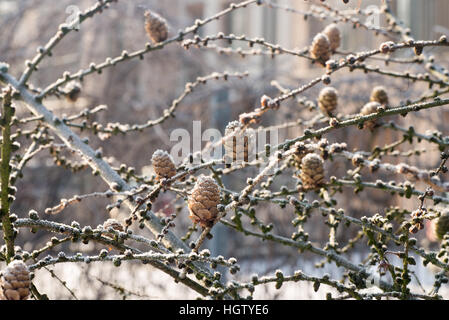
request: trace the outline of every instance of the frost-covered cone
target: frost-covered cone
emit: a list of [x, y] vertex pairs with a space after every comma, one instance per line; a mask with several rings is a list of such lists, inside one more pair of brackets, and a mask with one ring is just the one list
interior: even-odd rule
[[338, 92], [335, 88], [331, 87], [324, 87], [320, 92], [318, 99], [318, 104], [320, 109], [324, 114], [329, 115], [330, 115], [336, 110], [338, 102]]
[[166, 178], [170, 178], [174, 176], [176, 173], [176, 167], [174, 163], [173, 159], [170, 154], [169, 154], [165, 151], [159, 149], [154, 152], [152, 156], [152, 163], [153, 167], [158, 179]]
[[154, 43], [158, 43], [166, 40], [168, 36], [168, 28], [166, 20], [156, 13], [149, 11], [145, 11], [145, 29], [148, 35]]
[[0, 281], [1, 283], [1, 291], [3, 300], [26, 300], [29, 296], [30, 278], [30, 274], [28, 268], [24, 262], [20, 260], [13, 260], [2, 272]]
[[340, 45], [341, 41], [341, 38], [340, 31], [336, 25], [337, 24], [330, 24], [325, 28], [323, 32], [328, 38], [330, 43], [330, 47], [332, 51], [336, 51]]
[[302, 159], [308, 154], [313, 152], [313, 149], [307, 146], [307, 145], [302, 142], [297, 142], [295, 145], [295, 152], [293, 155], [295, 161], [295, 165], [299, 170], [301, 167]]
[[79, 82], [75, 81], [71, 81], [65, 86], [64, 91], [65, 91], [67, 100], [71, 101], [72, 102], [76, 102], [81, 93], [81, 86]]
[[188, 206], [190, 213], [189, 218], [194, 222], [199, 224], [203, 227], [212, 227], [218, 215], [218, 211], [217, 207], [220, 202], [220, 190], [213, 178], [206, 176], [200, 176], [197, 181], [188, 200]]
[[106, 231], [110, 228], [111, 228], [116, 231], [120, 231], [123, 232], [124, 230], [123, 225], [118, 221], [116, 219], [110, 218], [103, 223], [103, 227]]
[[443, 239], [444, 235], [449, 232], [449, 211], [446, 211], [442, 212], [440, 217], [437, 220], [435, 226], [435, 232], [437, 236], [439, 239]]
[[324, 183], [324, 162], [320, 155], [313, 153], [309, 153], [302, 159], [301, 166], [301, 171], [299, 176], [302, 181], [304, 189], [315, 189]]
[[386, 91], [385, 87], [381, 86], [376, 86], [378, 87], [373, 88], [372, 93], [371, 91], [370, 101], [375, 102], [377, 102], [383, 105], [387, 105], [388, 103], [388, 95]]
[[[241, 131], [242, 127], [239, 121], [232, 121], [226, 126], [225, 131], [225, 139], [224, 143], [225, 155], [225, 163], [233, 163], [248, 162], [254, 141], [255, 133], [253, 129], [249, 128]], [[228, 136], [233, 135], [230, 137]]]
[[[378, 112], [377, 111], [377, 108], [381, 106], [381, 105], [379, 102], [373, 101], [364, 105], [360, 113], [362, 115], [367, 115]], [[377, 121], [373, 120], [371, 121], [366, 121], [363, 125], [371, 130], [375, 128], [376, 122]]]
[[321, 33], [318, 33], [314, 38], [311, 46], [310, 51], [312, 58], [316, 59], [319, 62], [324, 66], [326, 61], [330, 58], [331, 54], [331, 50], [330, 43], [328, 38], [325, 34]]

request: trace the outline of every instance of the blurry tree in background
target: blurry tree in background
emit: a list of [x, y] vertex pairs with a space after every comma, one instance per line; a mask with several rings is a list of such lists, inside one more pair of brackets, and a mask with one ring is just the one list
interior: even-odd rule
[[[1, 296], [7, 299], [98, 299], [211, 298], [216, 299], [277, 298], [382, 299], [447, 299], [449, 226], [447, 169], [449, 82], [447, 1], [329, 0], [251, 0], [236, 2], [218, 0], [171, 0], [167, 1], [65, 0], [0, 0], [1, 160], [1, 222], [4, 242], [0, 254], [2, 263]], [[181, 155], [175, 151], [182, 141], [174, 139], [180, 131], [188, 135], [188, 152]], [[219, 156], [210, 158], [211, 150], [219, 150]], [[220, 132], [218, 140], [205, 135]]]

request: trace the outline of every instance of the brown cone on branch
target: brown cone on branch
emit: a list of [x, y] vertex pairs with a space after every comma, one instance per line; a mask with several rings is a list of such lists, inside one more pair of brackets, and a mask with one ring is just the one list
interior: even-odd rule
[[28, 268], [24, 262], [20, 260], [14, 260], [2, 271], [0, 280], [1, 286], [1, 300], [24, 300], [28, 299], [30, 291], [30, 274]]
[[165, 178], [169, 178], [173, 177], [176, 173], [176, 167], [174, 163], [173, 159], [170, 154], [169, 154], [165, 151], [159, 149], [154, 152], [152, 156], [152, 164], [158, 180]]
[[110, 218], [103, 223], [103, 227], [106, 231], [110, 229], [111, 228], [116, 231], [124, 232], [122, 231], [124, 231], [123, 225], [118, 221], [116, 219]]
[[319, 33], [314, 37], [310, 50], [311, 56], [318, 62], [324, 66], [325, 66], [326, 61], [330, 59], [331, 54], [331, 50], [330, 43], [328, 38], [325, 34], [321, 33]]
[[340, 31], [335, 23], [329, 25], [324, 29], [323, 33], [328, 37], [331, 51], [334, 52], [339, 48], [341, 41], [341, 36]]
[[309, 147], [304, 143], [300, 141], [300, 142], [295, 143], [295, 151], [293, 155], [293, 160], [294, 158], [295, 163], [294, 163], [297, 169], [301, 169], [302, 159], [308, 154], [313, 152], [313, 149]]
[[383, 105], [388, 105], [389, 100], [388, 99], [388, 95], [386, 91], [385, 87], [381, 86], [378, 86], [374, 87], [371, 93], [370, 100], [372, 102], [377, 102]]
[[329, 116], [332, 116], [336, 109], [338, 104], [338, 92], [335, 88], [331, 87], [324, 87], [320, 92], [318, 99], [318, 104], [321, 111], [325, 114]]
[[301, 171], [299, 176], [302, 182], [304, 190], [313, 190], [319, 188], [324, 182], [324, 162], [321, 156], [317, 154], [313, 153], [309, 153], [302, 159], [301, 166]]
[[[378, 108], [382, 106], [381, 105], [379, 102], [373, 101], [364, 105], [360, 112], [360, 114], [364, 116], [367, 115], [374, 113], [376, 113]], [[371, 121], [367, 121], [364, 123], [364, 127], [368, 128], [371, 130], [373, 130], [374, 129], [376, 125], [376, 121], [374, 120], [369, 120]]]
[[166, 40], [168, 36], [168, 26], [166, 20], [156, 13], [147, 10], [145, 13], [145, 29], [148, 35], [154, 43], [158, 43]]
[[189, 217], [193, 222], [198, 224], [203, 227], [212, 227], [216, 220], [218, 215], [218, 209], [217, 207], [220, 203], [220, 191], [218, 186], [213, 178], [206, 176], [200, 176], [197, 181], [188, 199], [188, 206], [190, 213]]
[[233, 163], [249, 162], [250, 153], [254, 142], [253, 138], [255, 133], [253, 129], [249, 128], [244, 128], [239, 121], [232, 121], [226, 126], [225, 131], [224, 150], [225, 148], [225, 163], [229, 164], [235, 162]]

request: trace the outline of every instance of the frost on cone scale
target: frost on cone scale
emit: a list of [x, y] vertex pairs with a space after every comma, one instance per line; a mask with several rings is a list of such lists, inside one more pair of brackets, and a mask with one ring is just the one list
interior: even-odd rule
[[220, 191], [218, 186], [213, 178], [206, 176], [200, 176], [197, 181], [188, 199], [188, 206], [190, 213], [189, 217], [193, 222], [198, 224], [203, 227], [212, 227], [218, 215], [218, 209], [217, 207], [220, 203]]
[[110, 218], [103, 223], [103, 227], [106, 231], [110, 228], [111, 228], [116, 231], [120, 231], [123, 232], [124, 230], [123, 225], [118, 221], [116, 219]]
[[232, 121], [226, 126], [225, 131], [225, 139], [223, 143], [224, 144], [225, 154], [224, 159], [226, 164], [248, 162], [252, 160], [255, 143], [255, 132], [253, 129], [249, 128], [244, 129], [244, 128], [239, 121]]
[[299, 169], [301, 168], [302, 160], [306, 155], [313, 152], [313, 149], [309, 147], [304, 143], [300, 141], [300, 142], [295, 143], [295, 151], [293, 155], [294, 163], [296, 168]]
[[148, 35], [154, 43], [158, 43], [166, 40], [168, 36], [168, 28], [166, 20], [156, 13], [147, 10], [145, 13], [145, 29]]
[[326, 61], [330, 59], [331, 53], [331, 46], [328, 38], [325, 34], [321, 33], [319, 33], [314, 37], [310, 50], [311, 56], [321, 64], [325, 66]]
[[[364, 105], [360, 112], [360, 114], [364, 116], [367, 115], [378, 112], [377, 111], [377, 108], [382, 106], [381, 105], [379, 102], [373, 101]], [[369, 120], [371, 121], [367, 121], [364, 123], [364, 127], [368, 128], [371, 130], [373, 130], [376, 125], [376, 121], [374, 120]]]
[[324, 29], [323, 33], [328, 37], [331, 51], [335, 52], [339, 47], [341, 42], [341, 38], [340, 31], [337, 26], [336, 24], [330, 24]]
[[388, 99], [388, 95], [386, 91], [385, 87], [381, 86], [377, 86], [371, 91], [370, 101], [375, 102], [377, 102], [383, 105], [387, 105], [389, 101]]
[[0, 281], [1, 285], [1, 300], [24, 300], [28, 299], [30, 290], [30, 274], [28, 268], [24, 262], [20, 260], [13, 260], [2, 272]]
[[152, 156], [152, 164], [155, 172], [157, 176], [157, 179], [169, 178], [173, 177], [176, 173], [176, 167], [174, 163], [173, 159], [170, 154], [169, 154], [165, 151], [159, 149], [154, 152]]
[[331, 87], [324, 87], [320, 92], [318, 99], [318, 104], [321, 111], [325, 114], [329, 116], [333, 116], [332, 115], [336, 110], [338, 103], [338, 92], [335, 88]]
[[299, 176], [303, 184], [304, 190], [313, 190], [319, 188], [324, 182], [324, 162], [321, 156], [314, 153], [310, 153], [303, 157], [301, 164], [301, 171]]

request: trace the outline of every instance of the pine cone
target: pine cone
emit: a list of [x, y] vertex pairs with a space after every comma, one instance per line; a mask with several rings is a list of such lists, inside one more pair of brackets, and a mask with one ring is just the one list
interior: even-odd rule
[[176, 167], [174, 163], [173, 159], [170, 154], [169, 154], [165, 151], [159, 149], [154, 152], [152, 156], [152, 164], [155, 172], [157, 176], [157, 179], [169, 178], [173, 177], [176, 173]]
[[[377, 111], [377, 108], [381, 106], [381, 104], [377, 102], [373, 101], [364, 105], [360, 113], [362, 115], [367, 115], [378, 112]], [[369, 130], [373, 130], [376, 124], [376, 121], [374, 120], [370, 121], [366, 121], [364, 124], [365, 127], [371, 129]]]
[[376, 86], [378, 87], [373, 88], [370, 99], [370, 101], [375, 102], [377, 102], [383, 105], [387, 105], [388, 103], [388, 96], [385, 87], [381, 86]]
[[[239, 121], [232, 121], [226, 126], [225, 131], [225, 137], [229, 137], [224, 141], [225, 155], [225, 163], [230, 163], [234, 162], [238, 163], [242, 162], [248, 162], [250, 154], [254, 141], [254, 137], [255, 133], [253, 129], [249, 128], [242, 131], [242, 127]], [[234, 134], [232, 133], [237, 132], [231, 137], [227, 136]]]
[[324, 163], [323, 159], [317, 154], [313, 153], [309, 153], [302, 159], [301, 166], [301, 171], [299, 176], [302, 181], [305, 190], [316, 189], [324, 183], [324, 167], [323, 163]]
[[189, 217], [194, 223], [198, 223], [203, 227], [212, 227], [218, 215], [218, 211], [217, 207], [220, 202], [220, 191], [218, 186], [215, 182], [213, 178], [205, 176], [200, 176], [197, 181], [188, 200], [188, 207], [190, 211]]
[[330, 58], [331, 54], [331, 50], [330, 43], [328, 38], [325, 34], [321, 33], [319, 33], [314, 37], [310, 51], [312, 58], [316, 59], [319, 63], [325, 66], [326, 61]]
[[71, 102], [76, 102], [81, 93], [81, 87], [80, 83], [75, 81], [71, 81], [65, 86], [64, 90], [66, 94], [66, 99]]
[[116, 219], [110, 218], [103, 223], [103, 227], [106, 231], [110, 228], [111, 228], [116, 231], [120, 231], [123, 232], [124, 230], [123, 225], [118, 221]]
[[148, 35], [154, 43], [158, 43], [166, 40], [168, 36], [168, 28], [166, 20], [156, 13], [149, 11], [145, 11], [145, 28]]
[[295, 165], [297, 169], [301, 169], [301, 167], [302, 159], [308, 154], [313, 152], [313, 150], [307, 146], [307, 145], [302, 142], [297, 142], [295, 145], [295, 152], [293, 156], [294, 156]]
[[334, 53], [336, 50], [340, 46], [341, 40], [341, 38], [340, 31], [336, 25], [337, 24], [330, 24], [324, 29], [323, 33], [328, 37], [330, 44], [330, 48]]
[[20, 260], [15, 260], [10, 263], [2, 273], [0, 280], [1, 286], [2, 300], [26, 300], [29, 296], [30, 276], [28, 268], [24, 262]]
[[319, 107], [324, 114], [331, 116], [334, 111], [336, 110], [338, 102], [338, 92], [335, 88], [331, 87], [324, 87], [320, 92], [318, 99], [318, 103]]
[[435, 226], [435, 232], [437, 236], [439, 239], [443, 239], [444, 235], [449, 232], [449, 211], [446, 211], [442, 212], [440, 217], [437, 220]]

